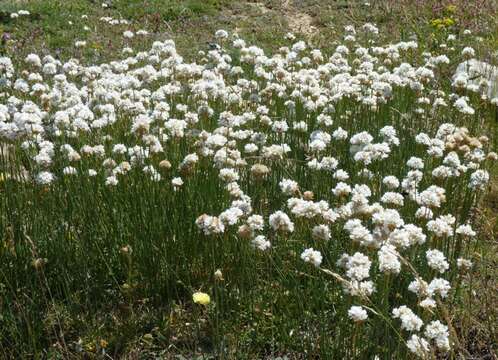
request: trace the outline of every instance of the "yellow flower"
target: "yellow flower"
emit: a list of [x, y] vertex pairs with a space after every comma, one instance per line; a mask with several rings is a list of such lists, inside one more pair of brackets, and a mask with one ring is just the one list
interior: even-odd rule
[[201, 292], [195, 292], [192, 297], [192, 298], [194, 302], [195, 303], [203, 305], [208, 305], [210, 302], [210, 297], [208, 294]]
[[450, 26], [454, 25], [454, 20], [451, 18], [445, 18], [444, 17], [443, 22], [445, 26]]
[[448, 5], [446, 8], [446, 9], [449, 13], [453, 13], [456, 12], [457, 8], [455, 5]]
[[435, 26], [436, 27], [440, 25], [441, 25], [442, 21], [441, 19], [434, 19], [432, 20], [431, 21], [431, 25]]

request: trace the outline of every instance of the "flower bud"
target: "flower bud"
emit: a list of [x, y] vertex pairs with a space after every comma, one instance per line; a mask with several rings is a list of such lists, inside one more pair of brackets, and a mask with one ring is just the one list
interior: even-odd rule
[[314, 193], [311, 191], [305, 191], [303, 195], [304, 200], [310, 201], [313, 200], [314, 197]]
[[171, 163], [167, 160], [162, 160], [159, 164], [159, 166], [161, 169], [168, 170], [172, 167]]

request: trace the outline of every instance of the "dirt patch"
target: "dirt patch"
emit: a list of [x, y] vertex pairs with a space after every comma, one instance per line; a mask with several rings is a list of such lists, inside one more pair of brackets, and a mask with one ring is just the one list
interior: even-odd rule
[[276, 13], [278, 16], [283, 18], [288, 25], [289, 29], [291, 32], [303, 34], [309, 36], [314, 34], [319, 30], [314, 26], [312, 24], [314, 19], [308, 14], [301, 11], [288, 0], [283, 0], [279, 7], [269, 7], [264, 3], [260, 2], [250, 3], [252, 7], [258, 10], [263, 15], [271, 13]]
[[266, 7], [267, 6], [263, 3], [252, 3], [253, 6], [259, 10], [262, 14], [266, 14], [267, 13], [271, 10], [270, 9]]
[[292, 5], [290, 0], [284, 0], [282, 4], [283, 15], [287, 21], [289, 27], [292, 32], [295, 32], [310, 36], [317, 32], [317, 28], [312, 25], [313, 19], [309, 14], [300, 11], [296, 7]]

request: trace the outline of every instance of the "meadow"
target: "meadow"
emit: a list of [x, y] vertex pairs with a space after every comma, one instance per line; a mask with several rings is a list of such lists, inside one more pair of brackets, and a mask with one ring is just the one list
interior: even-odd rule
[[496, 359], [498, 291], [497, 272], [498, 53], [496, 3], [483, 1], [471, 7], [459, 2], [410, 1], [349, 4], [332, 1], [269, 1], [260, 3], [237, 1], [8, 1], [0, 6], [0, 359]]

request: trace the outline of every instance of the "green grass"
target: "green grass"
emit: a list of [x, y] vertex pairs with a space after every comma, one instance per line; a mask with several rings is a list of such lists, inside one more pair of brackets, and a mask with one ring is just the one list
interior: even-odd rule
[[[212, 17], [226, 2], [219, 0], [202, 1], [198, 0], [178, 1], [164, 1], [160, 0], [148, 1], [114, 1], [108, 8], [103, 8], [99, 2], [85, 1], [51, 1], [36, 0], [25, 3], [5, 1], [0, 7], [0, 31], [7, 32], [17, 41], [16, 51], [27, 53], [42, 48], [49, 49], [65, 58], [72, 56], [75, 40], [85, 40], [90, 42], [93, 48], [86, 56], [89, 61], [101, 61], [110, 57], [122, 43], [121, 36], [122, 31], [130, 29], [135, 30], [142, 28], [158, 34], [166, 32], [175, 34], [184, 22], [195, 21], [202, 17]], [[128, 25], [123, 25], [116, 28], [106, 27], [98, 19], [109, 16], [115, 19], [125, 19], [131, 23]], [[22, 9], [29, 10], [31, 15], [25, 18], [14, 21], [7, 15], [11, 12]], [[84, 26], [88, 26], [90, 30], [84, 30]], [[143, 48], [151, 44], [147, 42]]]
[[[335, 270], [335, 260], [345, 251], [356, 251], [341, 226], [332, 225], [333, 241], [320, 243], [310, 239], [308, 222], [296, 220], [296, 232], [290, 237], [269, 233], [273, 246], [271, 253], [258, 253], [233, 229], [218, 237], [206, 237], [199, 232], [193, 220], [202, 213], [219, 214], [231, 202], [209, 160], [201, 160], [192, 173], [181, 174], [186, 184], [177, 192], [169, 186], [184, 155], [195, 150], [192, 138], [169, 142], [165, 156], [174, 167], [162, 171], [163, 182], [153, 182], [137, 167], [114, 188], [104, 185], [105, 175], [101, 172], [96, 178], [62, 177], [63, 157], [57, 158], [55, 169], [61, 181], [46, 187], [6, 180], [1, 182], [0, 251], [0, 358], [103, 358], [102, 350], [113, 358], [185, 357], [243, 359], [285, 356], [293, 358], [353, 358], [355, 345], [362, 351], [358, 358], [408, 358], [406, 347], [398, 340], [396, 329], [374, 317], [357, 328], [346, 317], [348, 307], [359, 302], [343, 295], [340, 284], [298, 258], [304, 246], [318, 248], [324, 255], [323, 267]], [[27, 53], [58, 54], [62, 60], [75, 56], [87, 64], [115, 59], [123, 46], [130, 45], [136, 50], [148, 49], [154, 40], [175, 39], [180, 53], [191, 61], [199, 50], [207, 50], [217, 28], [237, 29], [246, 41], [272, 51], [290, 43], [283, 39], [288, 21], [280, 3], [266, 2], [270, 10], [264, 14], [250, 3], [239, 1], [117, 1], [106, 9], [90, 1], [58, 1], [2, 2], [0, 14], [25, 8], [32, 13], [28, 18], [12, 20], [8, 16], [0, 15], [0, 33], [7, 32], [14, 38], [0, 49], [19, 64]], [[425, 155], [424, 149], [415, 144], [413, 137], [419, 130], [433, 134], [439, 124], [448, 121], [467, 126], [476, 136], [486, 132], [491, 139], [490, 150], [496, 150], [497, 132], [493, 109], [472, 98], [478, 110], [474, 117], [463, 117], [451, 109], [425, 120], [413, 114], [415, 93], [410, 90], [396, 90], [395, 100], [373, 112], [345, 98], [336, 107], [334, 128], [341, 126], [351, 134], [364, 129], [375, 135], [382, 126], [393, 123], [408, 126], [396, 126], [403, 144], [388, 161], [372, 166], [375, 201], [380, 197], [380, 180], [386, 175], [405, 176], [408, 157]], [[460, 295], [451, 300], [453, 321], [464, 349], [476, 355], [494, 354], [496, 333], [496, 299], [489, 290], [495, 285], [496, 245], [488, 239], [496, 240], [496, 191], [494, 187], [479, 207], [490, 224], [481, 230], [478, 242], [453, 248], [458, 238], [439, 244], [453, 263], [459, 255], [471, 258], [478, 264], [474, 274], [461, 278], [453, 268], [448, 276], [463, 286]], [[330, 54], [341, 39], [342, 25], [352, 22], [378, 21], [384, 38], [391, 42], [417, 33], [423, 50], [434, 49], [447, 34], [447, 29], [434, 30], [429, 23], [433, 13], [424, 12], [422, 17], [410, 17], [406, 30], [397, 16], [409, 14], [409, 7], [390, 7], [392, 18], [383, 17], [382, 8], [344, 7], [314, 1], [292, 2], [292, 6], [310, 14], [321, 31], [309, 40]], [[296, 179], [303, 190], [313, 191], [316, 200], [338, 201], [329, 194], [334, 183], [329, 174], [317, 173], [299, 164], [306, 159], [301, 146], [308, 136], [292, 133], [279, 139], [266, 128], [254, 124], [254, 128], [268, 134], [272, 143], [282, 140], [292, 145], [291, 161], [267, 162], [272, 171], [264, 182], [254, 182], [248, 168], [241, 169], [241, 188], [251, 197], [254, 212], [266, 216], [286, 205], [277, 183], [283, 178]], [[382, 277], [372, 301], [377, 312], [387, 316], [391, 307], [402, 304], [411, 295], [405, 288], [414, 276], [408, 272], [397, 278]], [[440, 213], [451, 212], [462, 218], [481, 219], [474, 206], [482, 197], [467, 190], [463, 179], [438, 184], [446, 188], [448, 200]], [[132, 117], [124, 113], [110, 131], [113, 141], [105, 143], [102, 134], [64, 139], [78, 150], [86, 144], [104, 142], [108, 155], [112, 144], [139, 141], [128, 133]], [[299, 101], [295, 113], [286, 111], [280, 99], [270, 103], [270, 114], [292, 122], [304, 119], [309, 125], [316, 125], [317, 112], [307, 111]], [[342, 159], [340, 167], [352, 174], [352, 184], [366, 181], [355, 175], [360, 167], [349, 159], [347, 143], [335, 147], [331, 155]], [[406, 255], [428, 280], [433, 275], [421, 255], [427, 244]], [[2, 163], [3, 173], [21, 164], [31, 170], [35, 166], [18, 141], [16, 152], [23, 155], [16, 164]], [[497, 33], [483, 31], [484, 39], [477, 49], [485, 57], [492, 53]], [[192, 303], [192, 292], [200, 290], [209, 293], [214, 301], [206, 308]], [[153, 34], [145, 39], [124, 40], [121, 32], [144, 28]], [[130, 20], [130, 25], [111, 27], [98, 20], [103, 16]], [[89, 158], [76, 165], [79, 173], [100, 165], [101, 160]], [[174, 95], [168, 99], [172, 109], [177, 104], [196, 105], [193, 99]], [[444, 90], [450, 92], [449, 81], [452, 71], [451, 65], [441, 75]], [[220, 100], [209, 102], [217, 115], [227, 108]], [[217, 124], [203, 119], [198, 127], [212, 131]], [[83, 50], [74, 48], [74, 40], [86, 40], [89, 45]], [[413, 206], [402, 209], [407, 221], [413, 221]], [[219, 281], [213, 274], [220, 268], [225, 279]], [[427, 179], [437, 162], [428, 162]], [[472, 295], [473, 290], [483, 294], [484, 302]], [[162, 156], [150, 159], [157, 169]], [[238, 62], [238, 51], [229, 52]], [[453, 31], [464, 30], [458, 22]], [[496, 180], [496, 165], [490, 170]], [[400, 115], [412, 114], [408, 121]], [[424, 180], [423, 189], [432, 183]], [[243, 65], [248, 74], [252, 67]], [[181, 116], [175, 109], [171, 116]]]

